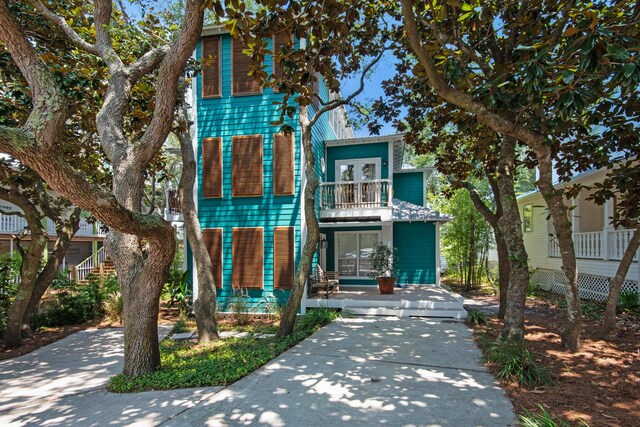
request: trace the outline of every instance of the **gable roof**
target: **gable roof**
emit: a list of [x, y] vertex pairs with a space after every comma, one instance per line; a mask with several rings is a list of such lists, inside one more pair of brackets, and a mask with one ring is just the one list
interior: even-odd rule
[[451, 216], [443, 214], [428, 207], [418, 205], [402, 200], [393, 197], [393, 212], [392, 217], [394, 222], [430, 221], [437, 222], [445, 222], [454, 219]]

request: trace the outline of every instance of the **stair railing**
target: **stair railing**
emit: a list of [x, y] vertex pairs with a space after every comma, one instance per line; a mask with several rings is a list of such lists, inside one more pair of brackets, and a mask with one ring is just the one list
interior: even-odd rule
[[[91, 255], [80, 263], [75, 266], [75, 281], [80, 282], [86, 278], [93, 270], [97, 268], [106, 260], [107, 256], [106, 252], [102, 246], [97, 252]], [[73, 278], [73, 271], [72, 276]]]

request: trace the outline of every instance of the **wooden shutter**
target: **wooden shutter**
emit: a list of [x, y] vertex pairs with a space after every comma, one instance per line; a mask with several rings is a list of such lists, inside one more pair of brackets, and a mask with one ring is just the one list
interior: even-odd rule
[[[272, 41], [272, 49], [274, 53], [278, 52], [281, 52], [283, 46], [287, 45], [290, 49], [293, 44], [292, 37], [289, 32], [282, 32], [274, 34]], [[279, 61], [274, 54], [273, 57], [273, 74], [279, 79], [282, 75], [282, 69], [281, 65]], [[273, 87], [274, 92], [278, 92], [278, 87]]]
[[257, 94], [261, 93], [261, 88], [258, 82], [253, 77], [248, 75], [252, 61], [250, 57], [241, 52], [246, 49], [246, 45], [240, 40], [236, 39], [232, 39], [232, 95], [247, 94]]
[[263, 193], [263, 178], [262, 139], [262, 135], [252, 135], [250, 136], [237, 136], [232, 138], [232, 194], [235, 197], [252, 196], [261, 196]]
[[202, 94], [203, 98], [221, 96], [220, 73], [220, 66], [221, 62], [220, 53], [220, 36], [211, 36], [202, 38], [202, 58], [203, 62], [202, 75]]
[[274, 287], [282, 289], [290, 289], [294, 279], [294, 238], [295, 234], [294, 227], [276, 227], [274, 230]]
[[263, 288], [263, 232], [262, 228], [234, 228], [232, 232], [232, 281], [234, 286], [238, 285], [244, 288]]
[[222, 228], [216, 228], [214, 229], [203, 229], [202, 233], [202, 237], [209, 254], [213, 268], [213, 274], [216, 287], [221, 289], [222, 285], [222, 272], [223, 268], [222, 259], [222, 248], [223, 250], [222, 232]]
[[202, 145], [202, 149], [203, 197], [208, 198], [218, 198], [222, 197], [222, 143], [221, 138], [204, 138]]
[[293, 134], [286, 135], [277, 133], [274, 137], [273, 154], [274, 158], [273, 165], [273, 183], [275, 195], [294, 195], [294, 143]]

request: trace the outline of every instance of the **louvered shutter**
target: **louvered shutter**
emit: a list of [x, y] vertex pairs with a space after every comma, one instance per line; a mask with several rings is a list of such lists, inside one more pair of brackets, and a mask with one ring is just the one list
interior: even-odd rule
[[274, 184], [274, 195], [294, 195], [294, 143], [293, 134], [286, 135], [277, 133], [274, 137], [274, 148], [273, 146], [274, 159], [273, 163], [274, 167], [273, 174]]
[[290, 289], [294, 279], [294, 235], [295, 237], [294, 227], [276, 227], [274, 230], [274, 287], [282, 289]]
[[262, 135], [252, 135], [250, 136], [237, 136], [232, 138], [232, 194], [235, 197], [252, 196], [261, 196], [263, 193], [263, 178], [262, 139]]
[[[273, 35], [273, 53], [278, 52], [278, 53], [282, 51], [282, 47], [286, 45], [290, 48], [293, 44], [291, 34], [287, 32], [283, 32]], [[279, 60], [276, 59], [274, 54], [273, 61], [273, 72], [279, 79], [282, 75], [282, 67]], [[273, 91], [278, 92], [277, 87], [274, 87]]]
[[261, 88], [258, 82], [253, 77], [248, 75], [252, 61], [250, 57], [241, 52], [247, 48], [242, 41], [237, 39], [232, 39], [232, 95], [249, 94], [257, 94], [261, 93]]
[[222, 197], [222, 143], [221, 138], [204, 138], [202, 145], [203, 197], [208, 198], [218, 198]]
[[223, 230], [219, 227], [214, 229], [203, 229], [202, 233], [202, 237], [209, 254], [213, 268], [213, 274], [216, 287], [221, 289], [222, 285], [222, 251], [223, 247], [222, 234]]
[[[203, 61], [202, 76], [202, 94], [203, 98], [221, 96], [220, 85], [220, 66], [221, 62], [220, 53], [220, 36], [210, 36], [202, 39], [202, 57]], [[206, 59], [210, 57], [213, 59]]]
[[243, 288], [263, 288], [263, 232], [262, 228], [234, 228], [232, 232], [232, 278], [234, 286], [238, 285]]

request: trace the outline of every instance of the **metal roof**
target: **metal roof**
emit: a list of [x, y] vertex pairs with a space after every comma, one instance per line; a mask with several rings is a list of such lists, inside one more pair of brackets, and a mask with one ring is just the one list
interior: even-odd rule
[[443, 214], [428, 207], [418, 205], [402, 200], [393, 197], [393, 222], [431, 221], [436, 222], [445, 222], [454, 219], [451, 216]]

